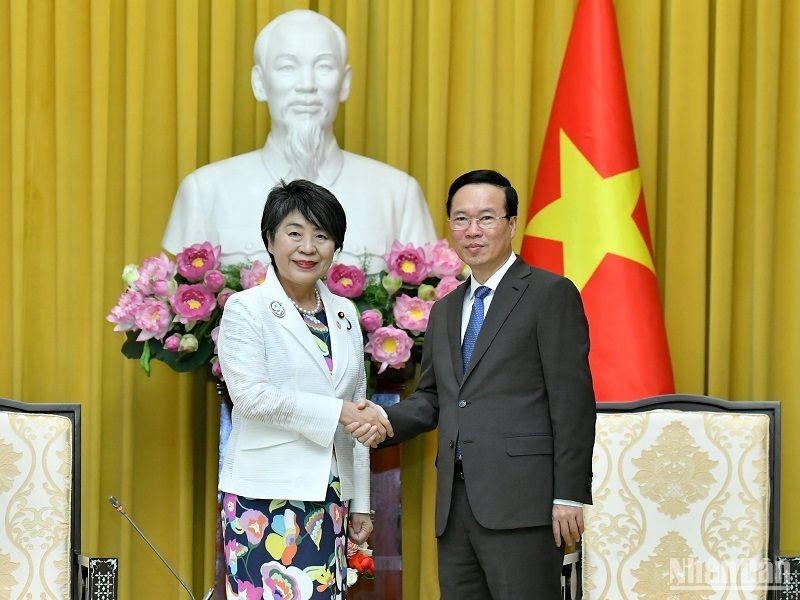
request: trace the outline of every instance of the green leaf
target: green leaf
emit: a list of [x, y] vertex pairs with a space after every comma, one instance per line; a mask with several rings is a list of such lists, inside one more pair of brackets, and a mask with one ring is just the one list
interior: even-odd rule
[[149, 343], [144, 343], [141, 356], [139, 360], [141, 367], [149, 377], [151, 373], [150, 360], [151, 362], [150, 344]]
[[208, 364], [213, 354], [214, 347], [213, 342], [209, 337], [204, 339], [200, 339], [198, 349], [194, 352], [189, 353], [183, 352], [170, 352], [164, 349], [160, 342], [156, 340], [151, 340], [150, 350], [153, 358], [163, 362], [176, 372], [186, 372], [195, 371], [203, 367]]
[[136, 332], [130, 332], [126, 332], [126, 340], [123, 344], [121, 350], [122, 354], [127, 358], [138, 359], [141, 357], [145, 342], [136, 342]]

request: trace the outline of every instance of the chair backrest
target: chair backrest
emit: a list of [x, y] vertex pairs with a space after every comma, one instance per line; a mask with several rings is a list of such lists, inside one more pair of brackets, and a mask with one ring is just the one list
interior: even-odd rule
[[583, 540], [583, 598], [639, 598], [666, 597], [707, 599], [767, 597], [768, 565], [775, 565], [779, 547], [780, 437], [780, 404], [776, 402], [734, 402], [701, 396], [669, 395], [628, 403], [599, 403], [593, 463], [593, 505], [585, 508], [586, 531]]
[[0, 598], [64, 598], [77, 597], [76, 554], [80, 547], [80, 404], [31, 404], [0, 398], [0, 575]]

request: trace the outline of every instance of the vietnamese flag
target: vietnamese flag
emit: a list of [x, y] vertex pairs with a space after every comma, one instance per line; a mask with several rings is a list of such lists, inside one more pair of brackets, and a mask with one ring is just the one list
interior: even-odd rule
[[591, 345], [590, 362], [597, 401], [624, 401], [675, 391], [656, 275], [612, 0], [579, 0], [559, 79], [531, 202], [521, 255], [528, 263], [569, 277], [580, 290], [589, 323]]

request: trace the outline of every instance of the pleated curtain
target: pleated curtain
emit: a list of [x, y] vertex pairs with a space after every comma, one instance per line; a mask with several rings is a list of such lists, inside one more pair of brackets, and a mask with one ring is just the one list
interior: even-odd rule
[[[315, 1], [151, 0], [0, 0], [0, 325], [0, 395], [36, 402], [80, 402], [83, 407], [83, 547], [88, 553], [120, 557], [122, 598], [181, 598], [181, 590], [105, 499], [117, 495], [177, 569], [200, 591], [211, 585], [213, 570], [218, 404], [210, 383], [201, 375], [178, 375], [157, 363], [150, 378], [118, 352], [122, 340], [104, 318], [122, 290], [121, 267], [157, 253], [179, 180], [198, 166], [261, 146], [269, 128], [267, 109], [254, 101], [250, 88], [253, 38], [279, 12], [309, 7], [331, 17], [348, 35], [354, 84], [335, 129], [342, 147], [408, 170], [422, 184], [439, 234], [446, 235], [444, 198], [451, 179], [472, 168], [495, 168], [506, 174], [520, 191], [522, 224], [575, 5], [573, 0], [323, 0]], [[800, 3], [793, 0], [619, 0], [615, 1], [636, 138], [677, 389], [735, 399], [783, 401], [784, 433], [800, 427], [800, 310], [800, 117]], [[403, 472], [404, 598], [438, 599], [433, 521], [435, 439], [430, 435], [405, 445]], [[800, 554], [800, 517], [790, 508], [800, 501], [800, 440], [783, 435], [782, 551]], [[0, 581], [9, 554], [0, 548]]]

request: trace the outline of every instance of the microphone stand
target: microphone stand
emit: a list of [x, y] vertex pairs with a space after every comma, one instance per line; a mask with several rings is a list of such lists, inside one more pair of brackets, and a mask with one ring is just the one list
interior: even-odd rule
[[[132, 519], [121, 504], [114, 496], [110, 496], [108, 500], [113, 507], [127, 520], [139, 535], [167, 568], [186, 591], [192, 600], [196, 600], [191, 590], [184, 581], [162, 555], [159, 551]], [[202, 599], [207, 600], [213, 591], [213, 587]]]

